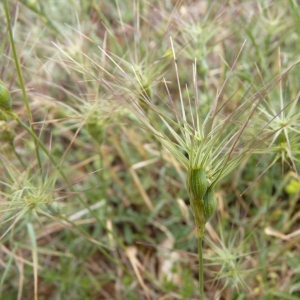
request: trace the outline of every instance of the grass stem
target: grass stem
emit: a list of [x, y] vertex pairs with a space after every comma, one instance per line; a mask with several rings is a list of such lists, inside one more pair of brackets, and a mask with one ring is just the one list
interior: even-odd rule
[[[9, 1], [5, 0], [3, 2], [4, 8], [7, 24], [8, 32], [10, 40], [10, 43], [14, 59], [14, 61], [21, 89], [27, 113], [30, 123], [31, 130], [34, 132], [34, 129], [32, 123], [33, 123], [33, 119], [29, 104], [29, 101], [27, 95], [24, 81], [18, 55], [16, 49], [11, 24], [11, 20], [9, 11], [8, 2]], [[35, 139], [36, 148], [35, 146], [35, 148], [37, 160], [38, 160], [39, 168], [42, 169], [42, 164], [38, 149], [38, 144]]]
[[198, 248], [199, 266], [199, 290], [200, 300], [204, 300], [204, 283], [203, 266], [203, 258], [202, 241], [202, 237], [198, 237]]

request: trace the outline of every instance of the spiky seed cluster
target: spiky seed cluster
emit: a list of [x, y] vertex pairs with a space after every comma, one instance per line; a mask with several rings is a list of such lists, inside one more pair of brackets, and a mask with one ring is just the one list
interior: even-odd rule
[[190, 169], [188, 173], [187, 182], [187, 186], [189, 191], [190, 197], [190, 201], [196, 224], [198, 237], [202, 237], [204, 234], [204, 229], [205, 225], [216, 209], [217, 203], [215, 195], [214, 188], [210, 186], [208, 188], [208, 182], [205, 169], [201, 168], [196, 169]]
[[87, 119], [86, 123], [86, 127], [88, 132], [95, 141], [100, 145], [103, 143], [105, 137], [104, 132], [104, 122], [100, 116], [97, 111], [94, 111]]

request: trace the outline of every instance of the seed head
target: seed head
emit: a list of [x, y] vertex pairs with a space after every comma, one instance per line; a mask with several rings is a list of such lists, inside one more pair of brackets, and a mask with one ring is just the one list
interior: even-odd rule
[[10, 127], [6, 121], [0, 121], [0, 141], [11, 143], [12, 143], [13, 140], [15, 136], [15, 134], [14, 130]]
[[214, 188], [210, 187], [209, 187], [206, 192], [203, 199], [204, 203], [204, 214], [207, 222], [211, 216], [212, 216], [216, 209], [217, 205], [217, 200], [215, 194]]
[[88, 132], [95, 141], [100, 145], [103, 143], [104, 139], [104, 126], [103, 121], [96, 110], [90, 116], [88, 116], [86, 123], [86, 127]]
[[193, 200], [202, 200], [207, 190], [208, 184], [206, 176], [206, 172], [204, 168], [200, 168], [198, 169], [190, 169], [188, 173], [187, 181], [187, 185], [190, 195]]

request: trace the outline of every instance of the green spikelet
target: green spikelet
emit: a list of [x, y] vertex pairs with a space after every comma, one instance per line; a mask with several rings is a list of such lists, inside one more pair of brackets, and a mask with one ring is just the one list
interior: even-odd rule
[[6, 87], [2, 81], [0, 79], [0, 110], [4, 111], [5, 112], [11, 112], [12, 110], [12, 102], [9, 90]]
[[[7, 115], [15, 119], [19, 118], [18, 117], [18, 115], [13, 112], [12, 109], [12, 103], [11, 96], [9, 91], [1, 80], [0, 81], [0, 111], [1, 115], [0, 118], [1, 120], [5, 120]], [[2, 116], [5, 115], [5, 117]]]
[[204, 168], [201, 168], [197, 169], [190, 169], [188, 174], [187, 181], [187, 186], [192, 200], [202, 200], [207, 190], [208, 184], [206, 176], [206, 172]]
[[204, 208], [205, 224], [213, 214], [215, 212], [217, 205], [217, 200], [215, 194], [214, 188], [209, 187], [207, 190], [206, 194], [205, 194], [203, 199], [204, 203], [203, 208], [204, 206]]
[[33, 9], [38, 10], [38, 4], [37, 0], [26, 0], [25, 2], [25, 6], [26, 4], [29, 8]]
[[0, 121], [0, 141], [5, 142], [12, 143], [15, 136], [15, 134], [14, 130], [10, 127], [6, 121]]

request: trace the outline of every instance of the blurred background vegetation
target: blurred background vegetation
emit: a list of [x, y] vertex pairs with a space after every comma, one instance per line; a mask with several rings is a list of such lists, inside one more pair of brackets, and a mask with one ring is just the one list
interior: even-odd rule
[[[300, 12], [297, 0], [261, 1], [178, 1], [38, 0], [8, 1], [13, 35], [32, 118], [26, 109], [9, 37], [4, 5], [0, 7], [0, 77], [11, 93], [14, 111], [24, 123], [28, 124], [57, 161], [56, 167], [27, 132], [14, 119], [1, 117], [0, 132], [0, 236], [0, 285], [1, 299], [197, 299], [198, 261], [193, 217], [190, 211], [188, 192], [185, 185], [185, 171], [172, 155], [162, 147], [152, 134], [142, 128], [135, 116], [118, 100], [105, 83], [109, 82], [119, 94], [142, 99], [147, 96], [164, 113], [172, 117], [172, 111], [166, 103], [171, 96], [175, 107], [179, 107], [179, 94], [170, 42], [172, 36], [176, 54], [181, 87], [185, 100], [193, 95], [193, 62], [197, 65], [197, 86], [204, 117], [227, 77], [227, 83], [220, 97], [224, 102], [231, 98], [228, 114], [247, 96], [252, 95], [285, 70], [294, 66], [265, 97], [257, 117], [253, 122], [253, 137], [263, 123], [273, 129], [285, 127], [265, 143], [265, 151], [253, 155], [217, 186], [218, 211], [207, 226], [204, 244], [204, 264], [205, 292], [207, 299], [300, 299], [299, 186], [299, 126], [300, 114], [298, 102], [300, 70], [298, 65], [300, 46]], [[232, 74], [230, 68], [240, 49], [241, 53]], [[150, 110], [148, 118], [155, 118]]]

